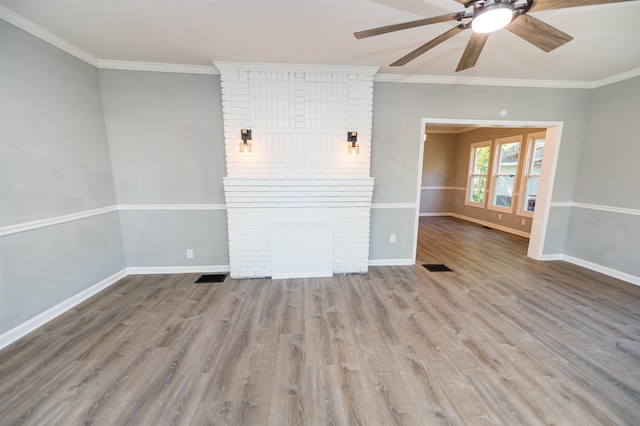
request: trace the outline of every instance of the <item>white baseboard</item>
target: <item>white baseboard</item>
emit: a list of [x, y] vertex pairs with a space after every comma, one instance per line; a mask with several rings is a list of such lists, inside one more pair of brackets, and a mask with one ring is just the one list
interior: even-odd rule
[[140, 267], [126, 268], [112, 275], [56, 305], [0, 335], [0, 350], [57, 317], [82, 302], [110, 286], [127, 275], [146, 274], [198, 273], [208, 273], [229, 272], [229, 265], [220, 265], [218, 266], [197, 266], [175, 267]]
[[[110, 286], [127, 275], [144, 274], [202, 273], [218, 273], [229, 272], [229, 265], [219, 265], [215, 266], [184, 266], [162, 267], [134, 267], [126, 268], [108, 277], [103, 280], [13, 328], [0, 335], [0, 350], [38, 328], [87, 299]], [[640, 286], [640, 277], [636, 276], [565, 254], [546, 254], [539, 259], [543, 261], [561, 260], [607, 275]], [[413, 259], [375, 259], [369, 260], [369, 266], [407, 266], [416, 264]]]
[[130, 267], [126, 269], [128, 275], [151, 274], [171, 274], [194, 273], [227, 273], [231, 270], [229, 265], [208, 265], [204, 266], [162, 266], [140, 267]]
[[113, 284], [127, 275], [126, 268], [99, 282], [56, 305], [0, 335], [0, 349], [4, 348], [17, 340], [38, 328], [77, 305], [82, 302]]
[[480, 225], [485, 226], [505, 232], [524, 237], [530, 238], [530, 233], [529, 233], [515, 229], [501, 225], [462, 215], [455, 213], [449, 212], [444, 213], [419, 213], [419, 217], [454, 217], [463, 220], [475, 223]]
[[414, 265], [415, 261], [412, 259], [405, 259], [399, 258], [401, 259], [375, 259], [369, 260], [369, 266], [403, 266]]
[[640, 286], [640, 277], [636, 276], [611, 268], [600, 265], [589, 261], [565, 254], [548, 254], [542, 256], [539, 260], [545, 261], [560, 260], [598, 272], [608, 276]]
[[462, 215], [454, 213], [450, 213], [450, 216], [453, 217], [471, 222], [485, 226], [505, 232], [524, 237], [530, 238], [530, 233], [511, 228], [493, 223]]
[[564, 255], [562, 254], [547, 254], [540, 256], [541, 257], [537, 260], [544, 261], [549, 261], [560, 260], [564, 260]]
[[612, 277], [640, 286], [640, 277], [636, 276], [611, 268], [607, 267], [585, 260], [568, 255], [562, 255], [562, 260]]
[[334, 273], [328, 274], [324, 271], [320, 271], [315, 273], [312, 272], [308, 273], [283, 273], [274, 275], [270, 278], [273, 280], [285, 279], [306, 278], [332, 277]]

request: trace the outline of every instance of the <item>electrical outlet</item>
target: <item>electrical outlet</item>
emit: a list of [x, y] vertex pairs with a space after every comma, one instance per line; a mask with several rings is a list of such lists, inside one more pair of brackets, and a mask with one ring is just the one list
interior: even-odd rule
[[501, 212], [498, 216], [498, 219], [501, 220], [502, 220], [502, 216]]
[[521, 225], [525, 225], [526, 221], [523, 217], [521, 220]]
[[186, 256], [188, 259], [192, 259], [194, 257], [194, 253], [192, 249], [187, 249], [186, 252]]
[[396, 234], [390, 234], [390, 240], [389, 238], [390, 243], [396, 243]]

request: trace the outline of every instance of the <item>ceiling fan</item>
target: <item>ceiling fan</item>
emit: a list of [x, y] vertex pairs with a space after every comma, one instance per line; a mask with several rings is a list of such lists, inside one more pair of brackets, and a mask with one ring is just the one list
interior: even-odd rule
[[471, 28], [473, 32], [457, 67], [456, 72], [474, 67], [490, 33], [505, 28], [515, 34], [546, 52], [550, 52], [570, 41], [573, 37], [547, 24], [528, 14], [528, 12], [621, 2], [635, 0], [454, 0], [464, 5], [464, 11], [356, 32], [354, 36], [359, 39], [411, 28], [448, 21], [457, 21], [462, 22], [394, 62], [389, 66], [402, 66], [450, 38], [466, 29]]

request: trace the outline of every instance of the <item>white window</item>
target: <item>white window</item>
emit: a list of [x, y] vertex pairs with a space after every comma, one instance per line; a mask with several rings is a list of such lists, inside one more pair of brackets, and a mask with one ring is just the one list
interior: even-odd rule
[[466, 199], [465, 204], [481, 207], [484, 207], [486, 202], [486, 185], [489, 166], [489, 162], [491, 145], [491, 141], [485, 141], [471, 144], [470, 163], [468, 179], [466, 191]]
[[497, 139], [495, 145], [493, 164], [493, 171], [490, 181], [490, 188], [489, 192], [491, 195], [487, 208], [504, 212], [511, 213], [513, 209], [514, 190], [516, 182], [516, 177], [518, 173], [518, 163], [522, 137], [520, 134], [519, 136]]
[[532, 217], [535, 210], [536, 201], [545, 144], [546, 132], [540, 132], [528, 136], [526, 151], [526, 160], [520, 192], [521, 196], [518, 208], [518, 214], [526, 216]]

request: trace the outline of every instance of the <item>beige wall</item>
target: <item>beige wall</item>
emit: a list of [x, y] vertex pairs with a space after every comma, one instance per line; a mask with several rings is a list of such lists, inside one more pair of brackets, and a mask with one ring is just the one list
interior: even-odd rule
[[532, 218], [515, 214], [515, 207], [519, 201], [520, 176], [524, 164], [522, 150], [518, 165], [517, 177], [514, 190], [514, 213], [511, 214], [473, 206], [465, 205], [465, 201], [468, 167], [470, 159], [470, 145], [474, 143], [489, 140], [493, 142], [497, 139], [512, 136], [523, 135], [523, 148], [529, 134], [544, 131], [544, 129], [522, 128], [480, 128], [460, 133], [429, 133], [426, 139], [424, 153], [420, 213], [424, 215], [453, 213], [460, 216], [494, 224], [500, 227], [505, 227], [523, 233], [530, 233]]

